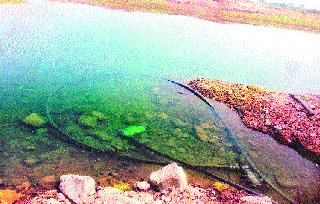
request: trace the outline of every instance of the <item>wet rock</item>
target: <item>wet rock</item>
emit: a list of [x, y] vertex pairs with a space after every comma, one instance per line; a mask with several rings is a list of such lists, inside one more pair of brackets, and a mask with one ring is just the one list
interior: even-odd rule
[[96, 184], [93, 178], [92, 178], [88, 176], [81, 176], [75, 175], [69, 174], [71, 175], [64, 175], [60, 177], [60, 190], [69, 198], [74, 202], [78, 204], [81, 204], [88, 203], [92, 202], [93, 196], [95, 194], [96, 190], [95, 191]]
[[46, 124], [46, 123], [45, 119], [41, 116], [40, 116], [36, 113], [32, 113], [26, 117], [22, 120], [25, 124], [35, 127], [40, 127]]
[[140, 181], [136, 183], [136, 187], [141, 190], [146, 190], [150, 189], [150, 184], [148, 182], [144, 181]]
[[171, 187], [180, 188], [180, 189], [184, 189], [188, 188], [187, 177], [185, 173], [182, 168], [177, 165], [176, 163], [172, 163], [155, 172], [154, 172], [150, 175], [150, 179], [152, 183], [156, 184], [161, 190], [165, 190]]
[[272, 204], [272, 202], [271, 198], [270, 198], [266, 196], [262, 197], [256, 196], [245, 196], [240, 198], [240, 201], [245, 202], [247, 204]]
[[[130, 197], [123, 193], [125, 192], [114, 188], [108, 187], [107, 187], [103, 189], [98, 191], [96, 195], [95, 203], [99, 204], [108, 203], [120, 203], [141, 204], [144, 203], [140, 201], [132, 196]], [[151, 195], [152, 199], [154, 198]], [[144, 198], [147, 199], [147, 197]]]
[[29, 204], [71, 204], [71, 203], [62, 193], [58, 193], [57, 190], [50, 190], [45, 192], [40, 195], [37, 196], [30, 201]]
[[18, 200], [22, 197], [22, 194], [18, 193], [14, 190], [0, 190], [0, 203], [7, 204], [12, 204]]

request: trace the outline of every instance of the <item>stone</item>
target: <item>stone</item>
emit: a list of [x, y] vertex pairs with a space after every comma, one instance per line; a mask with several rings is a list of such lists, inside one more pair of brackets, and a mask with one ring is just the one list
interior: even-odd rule
[[45, 119], [41, 116], [40, 116], [36, 113], [32, 113], [26, 117], [22, 120], [25, 124], [35, 127], [40, 127], [46, 124], [46, 123]]
[[96, 189], [96, 184], [93, 178], [92, 178], [88, 176], [83, 176], [68, 174], [70, 175], [64, 175], [60, 177], [60, 190], [70, 199], [74, 202], [78, 204], [80, 204], [89, 203], [93, 201], [93, 196], [96, 192], [95, 187]]
[[150, 189], [150, 184], [148, 182], [144, 181], [140, 181], [136, 183], [136, 187], [141, 190], [146, 190]]
[[150, 194], [138, 194], [137, 192], [131, 191], [123, 191], [110, 187], [106, 187], [96, 193], [96, 198], [94, 203], [97, 204], [117, 203], [118, 204], [141, 204], [146, 203], [151, 204], [155, 203], [152, 195]]
[[102, 113], [98, 111], [92, 111], [91, 115], [95, 117], [98, 117], [96, 118], [100, 121], [104, 121], [107, 120], [107, 117]]
[[123, 131], [124, 136], [129, 137], [131, 137], [135, 135], [136, 134], [141, 133], [146, 131], [146, 130], [145, 126], [130, 126], [128, 127], [124, 129], [123, 129], [122, 133]]
[[94, 116], [86, 115], [81, 115], [79, 119], [80, 124], [81, 124], [86, 127], [89, 128], [94, 128], [96, 127], [98, 122], [98, 118]]
[[22, 194], [18, 193], [14, 190], [0, 190], [0, 203], [8, 204], [12, 204], [19, 200], [22, 196]]
[[262, 197], [256, 196], [243, 196], [245, 197], [241, 197], [240, 200], [241, 201], [242, 201], [248, 204], [272, 204], [272, 202], [271, 198], [270, 198], [266, 196]]
[[151, 182], [158, 186], [161, 190], [166, 190], [171, 187], [178, 188], [182, 190], [186, 189], [188, 186], [187, 177], [185, 173], [181, 167], [179, 167], [176, 163], [172, 163], [155, 172], [151, 173], [150, 178]]

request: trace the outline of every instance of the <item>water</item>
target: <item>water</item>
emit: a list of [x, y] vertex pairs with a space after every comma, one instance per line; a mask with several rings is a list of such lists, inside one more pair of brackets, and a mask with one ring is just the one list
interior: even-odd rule
[[[124, 128], [131, 125], [141, 125], [154, 129], [157, 134], [163, 126], [162, 143], [157, 143], [146, 135], [139, 137], [139, 141], [169, 156], [186, 161], [195, 165], [223, 166], [236, 164], [238, 159], [232, 146], [217, 140], [206, 148], [217, 150], [222, 154], [216, 154], [216, 159], [204, 160], [199, 157], [183, 154], [188, 148], [176, 148], [178, 140], [169, 141], [168, 134], [176, 135], [186, 133], [195, 137], [199, 133], [213, 134], [213, 140], [222, 132], [214, 128], [217, 122], [207, 106], [191, 95], [181, 95], [179, 89], [158, 78], [165, 77], [184, 82], [199, 76], [249, 84], [255, 84], [290, 92], [305, 91], [319, 93], [320, 89], [320, 54], [317, 50], [320, 45], [320, 36], [316, 34], [244, 25], [223, 25], [187, 17], [113, 11], [95, 7], [44, 2], [33, 2], [28, 4], [0, 6], [0, 43], [1, 113], [0, 117], [2, 154], [0, 176], [5, 178], [6, 185], [15, 186], [26, 180], [41, 184], [40, 179], [48, 174], [56, 176], [67, 173], [89, 174], [100, 180], [109, 173], [104, 170], [119, 172], [120, 176], [111, 178], [106, 184], [111, 184], [120, 179], [127, 180], [129, 176], [124, 172], [138, 171], [145, 172], [139, 177], [145, 177], [151, 169], [140, 163], [132, 163], [104, 154], [87, 152], [83, 146], [98, 150], [118, 152], [130, 157], [165, 163], [169, 160], [156, 156], [146, 150], [142, 153], [124, 144], [115, 143], [108, 147], [109, 141], [105, 131], [110, 131], [114, 142]], [[285, 156], [294, 155], [292, 163], [288, 164], [274, 151], [267, 151], [258, 145], [254, 151], [244, 147], [263, 173], [289, 171], [288, 177], [294, 177], [296, 170], [306, 171], [305, 176], [316, 182], [320, 173], [318, 167], [285, 147], [280, 146]], [[304, 198], [303, 202], [317, 200], [317, 182], [310, 183], [309, 179], [293, 179], [304, 183], [292, 185], [282, 181], [290, 186], [281, 188], [296, 199]], [[112, 118], [112, 128], [108, 129], [101, 120], [93, 130], [81, 126], [80, 117], [92, 114], [92, 111], [98, 111]], [[22, 124], [21, 120], [33, 112], [45, 117], [48, 123], [57, 125], [57, 130], [48, 127], [32, 128]], [[223, 177], [245, 185], [238, 172], [214, 172]], [[264, 160], [254, 157], [256, 152], [278, 158], [272, 169], [266, 168], [261, 160], [269, 164], [269, 157]], [[78, 133], [94, 138], [80, 141], [80, 148], [75, 145]], [[242, 145], [258, 142], [247, 133]], [[173, 120], [186, 118], [187, 127], [180, 127]], [[270, 144], [279, 148], [270, 137], [262, 137]], [[270, 189], [259, 189], [269, 195], [274, 195]], [[244, 129], [238, 125], [233, 128], [234, 133]], [[202, 140], [195, 140], [197, 147], [204, 144]], [[123, 72], [132, 78], [123, 79]], [[306, 192], [303, 196], [296, 195], [299, 191]], [[147, 77], [136, 78], [143, 75], [149, 76], [149, 81]], [[275, 178], [280, 174], [276, 174], [269, 177]], [[193, 143], [187, 138], [185, 142]], [[139, 108], [144, 103], [144, 109]], [[211, 120], [211, 124], [204, 123]]]

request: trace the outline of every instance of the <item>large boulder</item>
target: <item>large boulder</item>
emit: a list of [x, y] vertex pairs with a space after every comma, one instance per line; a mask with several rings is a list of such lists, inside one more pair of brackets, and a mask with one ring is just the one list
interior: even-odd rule
[[96, 184], [94, 180], [94, 179], [88, 176], [83, 176], [75, 175], [69, 174], [71, 175], [64, 175], [60, 177], [60, 190], [70, 199], [77, 204], [92, 203], [94, 198], [94, 194], [96, 193]]
[[178, 188], [182, 190], [186, 189], [188, 186], [187, 177], [185, 173], [181, 167], [179, 167], [176, 163], [172, 163], [155, 172], [151, 173], [150, 178], [150, 179], [152, 183], [157, 185], [160, 189], [161, 190], [166, 190], [171, 187]]

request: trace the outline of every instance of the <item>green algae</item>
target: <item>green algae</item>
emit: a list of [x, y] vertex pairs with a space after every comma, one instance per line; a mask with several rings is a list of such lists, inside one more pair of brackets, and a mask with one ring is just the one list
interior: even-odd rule
[[107, 117], [105, 116], [106, 115], [98, 111], [93, 111], [92, 110], [91, 115], [95, 117], [100, 121], [106, 121], [107, 119]]
[[35, 127], [40, 127], [46, 124], [46, 123], [45, 119], [41, 116], [40, 116], [36, 113], [32, 113], [26, 117], [22, 120], [25, 124]]
[[79, 119], [79, 123], [84, 126], [90, 128], [94, 128], [96, 127], [98, 122], [98, 118], [94, 116], [88, 115], [81, 115]]
[[130, 126], [122, 130], [124, 136], [129, 137], [131, 137], [139, 133], [145, 132], [146, 130], [145, 126]]

